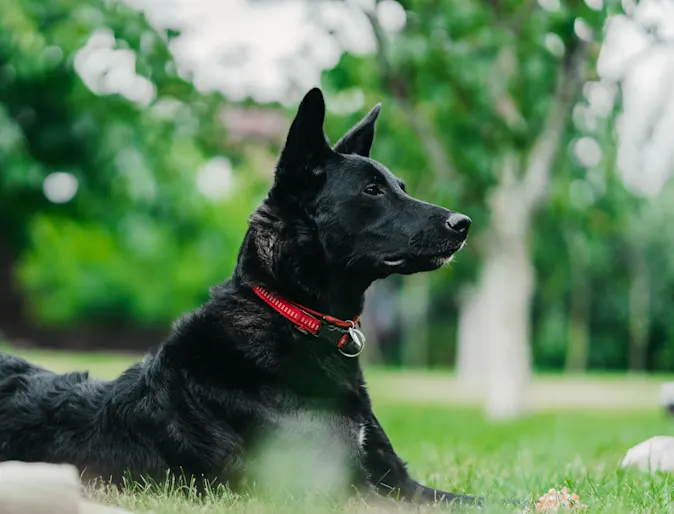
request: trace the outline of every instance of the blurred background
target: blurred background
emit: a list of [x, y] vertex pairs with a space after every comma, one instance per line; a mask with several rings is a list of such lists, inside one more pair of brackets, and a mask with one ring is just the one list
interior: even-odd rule
[[[576, 381], [586, 373], [628, 377], [674, 372], [674, 184], [669, 180], [674, 171], [674, 3], [663, 0], [384, 0], [321, 1], [243, 0], [15, 0], [4, 4], [0, 24], [0, 341], [13, 352], [43, 348], [64, 354], [139, 354], [160, 343], [175, 318], [208, 299], [208, 287], [229, 277], [250, 215], [270, 186], [275, 159], [300, 99], [309, 88], [319, 84], [327, 97], [327, 134], [333, 142], [377, 102], [383, 103], [372, 156], [406, 180], [411, 194], [470, 215], [474, 223], [468, 243], [450, 269], [378, 282], [369, 292], [363, 324], [370, 344], [364, 356], [373, 367], [412, 369], [433, 395], [451, 394], [432, 383], [432, 377], [451, 377], [454, 394], [479, 397], [493, 418], [515, 416], [556, 396], [588, 397], [592, 381]], [[531, 386], [535, 377], [568, 377], [557, 390]], [[610, 397], [613, 386], [602, 383], [597, 402]]]

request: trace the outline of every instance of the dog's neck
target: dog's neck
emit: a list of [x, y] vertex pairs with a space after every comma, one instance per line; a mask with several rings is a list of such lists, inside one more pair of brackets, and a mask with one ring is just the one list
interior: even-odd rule
[[268, 204], [264, 204], [250, 217], [250, 226], [242, 245], [234, 275], [237, 282], [244, 287], [254, 285], [259, 285], [289, 300], [304, 305], [322, 313], [344, 319], [352, 319], [362, 313], [365, 291], [372, 282], [363, 277], [345, 276], [345, 273], [331, 268], [326, 261], [319, 241], [308, 224], [300, 221], [291, 224], [285, 221]]

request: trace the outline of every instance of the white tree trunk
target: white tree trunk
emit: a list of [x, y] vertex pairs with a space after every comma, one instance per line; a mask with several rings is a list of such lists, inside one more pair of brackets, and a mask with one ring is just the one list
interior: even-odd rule
[[516, 417], [527, 410], [527, 392], [531, 371], [531, 360], [529, 340], [530, 304], [533, 288], [533, 273], [528, 249], [524, 237], [509, 242], [487, 256], [481, 281], [480, 288], [489, 318], [484, 324], [486, 331], [487, 390], [486, 407], [487, 415], [493, 419], [504, 419]]
[[534, 283], [534, 276], [526, 237], [516, 237], [504, 241], [485, 257], [482, 273], [476, 287], [465, 293], [460, 309], [457, 365], [459, 378], [464, 387], [476, 388], [485, 393], [487, 415], [493, 419], [506, 419], [516, 417], [527, 411], [528, 386], [531, 376], [531, 355], [529, 342], [530, 328], [530, 306]]
[[479, 301], [484, 309], [481, 324], [484, 328], [487, 387], [486, 406], [487, 415], [493, 419], [504, 419], [516, 417], [527, 410], [527, 389], [531, 373], [531, 359], [529, 341], [530, 305], [533, 288], [533, 270], [528, 244], [528, 237], [532, 207], [526, 198], [527, 190], [515, 177], [519, 162], [517, 155], [506, 155], [500, 163], [502, 180], [490, 197], [491, 217], [484, 265], [478, 287]]

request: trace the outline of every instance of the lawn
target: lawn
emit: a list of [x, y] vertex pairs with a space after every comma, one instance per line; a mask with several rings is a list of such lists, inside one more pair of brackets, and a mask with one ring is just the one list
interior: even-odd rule
[[[651, 436], [672, 433], [674, 425], [657, 407], [658, 384], [664, 377], [578, 377], [542, 376], [536, 378], [532, 397], [535, 413], [522, 420], [496, 424], [486, 421], [474, 405], [469, 394], [462, 393], [452, 377], [444, 373], [414, 373], [368, 369], [375, 410], [399, 453], [407, 460], [414, 475], [429, 485], [454, 491], [486, 494], [490, 496], [527, 498], [540, 495], [552, 487], [566, 486], [579, 493], [583, 502], [589, 505], [589, 512], [623, 513], [674, 512], [670, 505], [674, 482], [669, 474], [650, 476], [632, 470], [625, 472], [618, 469], [620, 459], [629, 447]], [[346, 505], [304, 504], [285, 498], [272, 502], [232, 496], [222, 492], [203, 500], [187, 499], [168, 491], [159, 494], [143, 492], [108, 496], [105, 500], [139, 512], [184, 514], [235, 512], [382, 512], [382, 506], [356, 499]], [[97, 376], [112, 376], [134, 358], [128, 356], [56, 354], [38, 351], [22, 351], [31, 359], [55, 370], [89, 369]], [[622, 395], [629, 397], [622, 402], [617, 399]], [[456, 401], [451, 398], [454, 393], [461, 397]], [[546, 404], [545, 395], [554, 395]]]

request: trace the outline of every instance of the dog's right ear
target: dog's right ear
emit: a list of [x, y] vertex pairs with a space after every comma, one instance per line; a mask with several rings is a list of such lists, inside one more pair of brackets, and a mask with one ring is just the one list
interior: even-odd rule
[[285, 177], [312, 171], [317, 172], [316, 167], [331, 150], [323, 129], [326, 109], [323, 94], [319, 88], [313, 88], [305, 96], [300, 104], [297, 114], [292, 123], [283, 149], [277, 164], [276, 175], [277, 180]]
[[375, 130], [375, 124], [381, 109], [381, 105], [379, 102], [370, 110], [366, 116], [351, 129], [335, 144], [334, 149], [336, 152], [344, 154], [356, 154], [365, 157], [370, 157], [370, 153], [374, 138]]

